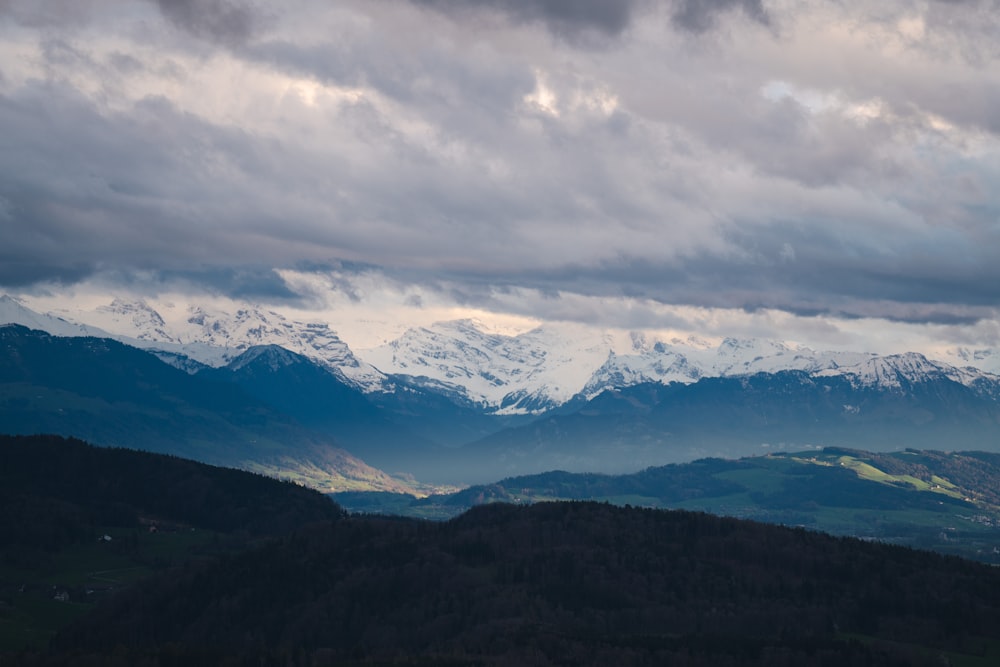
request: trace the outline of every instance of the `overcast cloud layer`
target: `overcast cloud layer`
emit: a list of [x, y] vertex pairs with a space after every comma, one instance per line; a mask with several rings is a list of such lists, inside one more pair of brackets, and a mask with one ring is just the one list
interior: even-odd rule
[[993, 0], [859, 1], [797, 0], [226, 0], [0, 0], [0, 286], [12, 291], [61, 290], [83, 281], [210, 290], [257, 301], [323, 306], [325, 290], [359, 301], [373, 274], [397, 291], [412, 285], [412, 308], [430, 293], [443, 302], [529, 316], [674, 327], [659, 305], [795, 315], [799, 322], [873, 317], [936, 326], [969, 343], [996, 345], [1000, 277], [1000, 3]]

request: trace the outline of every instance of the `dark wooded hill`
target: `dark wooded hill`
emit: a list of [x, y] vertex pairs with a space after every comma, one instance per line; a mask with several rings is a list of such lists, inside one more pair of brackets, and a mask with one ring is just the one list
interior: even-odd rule
[[1000, 570], [977, 563], [914, 550], [704, 514], [565, 502], [520, 507], [498, 504], [478, 507], [446, 523], [362, 516], [300, 530], [258, 548], [161, 576], [114, 599], [56, 638], [61, 654], [38, 659], [40, 664], [88, 663], [111, 657], [162, 664], [172, 661], [244, 664], [746, 665], [933, 665], [962, 656], [972, 664], [994, 664], [1000, 642]]
[[76, 617], [89, 612], [100, 602], [156, 572], [197, 557], [203, 559], [247, 548], [255, 543], [315, 521], [336, 521], [344, 515], [338, 506], [316, 491], [247, 472], [207, 465], [170, 456], [115, 448], [100, 448], [55, 436], [0, 436], [0, 664], [19, 664], [8, 652], [44, 646], [53, 633]]
[[52, 436], [0, 436], [0, 545], [19, 544], [53, 550], [82, 538], [89, 541], [99, 526], [140, 526], [140, 519], [154, 519], [225, 532], [239, 530], [255, 535], [277, 535], [305, 523], [338, 518], [343, 511], [322, 494], [302, 486], [243, 471], [204, 464], [172, 456], [125, 449], [95, 447], [78, 440]]

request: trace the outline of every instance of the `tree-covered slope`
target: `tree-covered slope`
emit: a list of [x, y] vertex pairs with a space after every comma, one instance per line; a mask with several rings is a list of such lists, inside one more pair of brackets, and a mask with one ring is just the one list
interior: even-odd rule
[[322, 494], [305, 487], [253, 473], [208, 465], [176, 457], [126, 449], [94, 447], [78, 440], [52, 436], [0, 436], [0, 495], [3, 499], [2, 542], [17, 541], [20, 534], [39, 527], [23, 513], [11, 513], [12, 508], [30, 510], [33, 501], [56, 504], [75, 513], [77, 525], [138, 525], [139, 517], [149, 517], [222, 531], [244, 530], [252, 534], [278, 534], [304, 522], [334, 519], [341, 514], [338, 506]]
[[1000, 634], [1000, 571], [980, 564], [919, 551], [697, 513], [627, 508], [591, 503], [542, 503], [528, 507], [485, 505], [445, 523], [362, 517], [299, 531], [254, 550], [186, 568], [127, 592], [60, 635], [56, 646], [77, 656], [118, 654], [136, 659], [165, 655], [211, 659], [271, 660], [273, 664], [374, 664], [695, 665], [889, 665], [936, 664], [964, 653], [978, 665], [994, 658]]
[[43, 646], [51, 633], [75, 617], [89, 612], [101, 601], [154, 572], [194, 557], [209, 558], [318, 521], [340, 520], [342, 510], [320, 493], [301, 486], [242, 471], [211, 466], [171, 456], [122, 449], [94, 447], [80, 441], [53, 436], [0, 436], [0, 664], [17, 664], [2, 652], [28, 646]]

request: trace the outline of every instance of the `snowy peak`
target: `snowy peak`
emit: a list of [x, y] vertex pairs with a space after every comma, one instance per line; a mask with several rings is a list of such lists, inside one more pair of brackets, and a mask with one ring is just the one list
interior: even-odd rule
[[[740, 339], [727, 337], [721, 342], [716, 351], [716, 358], [712, 365], [716, 374], [725, 376], [730, 375], [751, 374], [760, 370], [760, 366], [771, 366], [777, 359], [779, 364], [783, 361], [787, 361], [792, 351], [787, 345], [774, 341], [759, 339]], [[761, 364], [766, 360], [767, 364]]]
[[764, 355], [783, 354], [790, 349], [785, 343], [763, 339], [755, 339], [726, 337], [719, 345], [717, 350], [720, 357], [729, 357], [744, 358], [754, 355]]
[[870, 353], [813, 350], [773, 340], [728, 338], [715, 345], [697, 338], [658, 340], [638, 331], [616, 337], [585, 328], [547, 325], [516, 336], [487, 333], [471, 320], [458, 320], [411, 330], [385, 346], [364, 352], [366, 359], [387, 373], [418, 377], [425, 386], [446, 391], [499, 413], [537, 413], [563, 403], [577, 394], [589, 399], [608, 389], [622, 388], [646, 382], [690, 384], [707, 377], [732, 377], [793, 370], [824, 376], [845, 375], [856, 386], [876, 386], [883, 389], [894, 389], [922, 379], [944, 376], [982, 392], [997, 385], [975, 369], [961, 369], [931, 361], [916, 353], [880, 357]]
[[184, 343], [204, 343], [216, 347], [242, 351], [258, 345], [266, 345], [274, 341], [284, 339], [295, 328], [284, 317], [276, 313], [264, 311], [255, 307], [238, 309], [234, 314], [223, 311], [208, 311], [201, 307], [193, 307], [188, 310], [188, 314], [182, 334]]
[[684, 354], [661, 343], [657, 343], [639, 354], [619, 355], [612, 351], [603, 365], [595, 371], [581, 392], [586, 398], [592, 398], [606, 389], [626, 387], [641, 383], [654, 382], [665, 384], [676, 382], [687, 384], [695, 382], [702, 377], [704, 371], [701, 367], [691, 362]]
[[546, 358], [544, 349], [526, 349], [516, 338], [486, 333], [480, 330], [468, 319], [437, 324], [427, 328], [410, 329], [399, 338], [366, 354], [367, 359], [385, 372], [426, 378], [452, 390], [470, 401], [497, 404], [510, 390], [512, 376], [531, 373]]
[[295, 321], [275, 312], [250, 305], [232, 312], [195, 306], [188, 308], [183, 319], [174, 328], [177, 337], [194, 356], [201, 354], [210, 355], [207, 350], [214, 350], [215, 359], [205, 361], [213, 365], [224, 364], [253, 348], [263, 346], [277, 346], [324, 363], [346, 382], [366, 391], [383, 389], [385, 376], [369, 365], [358, 360], [345, 342], [325, 323]]
[[499, 413], [514, 414], [536, 413], [563, 403], [578, 392], [593, 371], [607, 356], [611, 346], [601, 334], [571, 325], [548, 325], [514, 336], [486, 332], [474, 320], [456, 320], [408, 330], [399, 338], [385, 345], [364, 352], [365, 359], [384, 372], [424, 378], [425, 385], [444, 387], [470, 401], [488, 406]]
[[873, 355], [849, 352], [817, 352], [808, 348], [793, 347], [784, 343], [762, 339], [747, 339], [725, 338], [717, 347], [697, 338], [675, 339], [668, 342], [643, 340], [638, 353], [628, 354], [611, 353], [603, 365], [593, 374], [581, 392], [589, 399], [606, 389], [623, 387], [644, 382], [656, 382], [667, 384], [672, 382], [693, 383], [704, 377], [726, 377], [778, 372], [784, 370], [797, 370], [813, 373], [857, 364]]
[[90, 326], [73, 323], [59, 317], [38, 313], [24, 306], [21, 300], [3, 294], [0, 298], [0, 324], [18, 324], [31, 329], [43, 331], [57, 336], [72, 337], [84, 336], [109, 337], [108, 333], [98, 328]]
[[169, 302], [153, 303], [143, 300], [114, 299], [110, 304], [88, 311], [73, 311], [72, 316], [76, 321], [99, 323], [102, 329], [75, 324], [63, 319], [35, 313], [7, 296], [0, 303], [0, 315], [3, 319], [64, 336], [90, 335], [111, 338], [156, 352], [165, 362], [190, 371], [202, 364], [215, 367], [225, 365], [252, 348], [259, 346], [277, 346], [324, 363], [343, 380], [365, 391], [381, 390], [385, 387], [386, 377], [374, 368], [358, 360], [349, 348], [326, 323], [293, 321], [276, 312], [248, 305], [230, 311], [202, 306], [179, 307]]
[[912, 352], [901, 354], [873, 357], [851, 367], [823, 371], [816, 374], [821, 376], [840, 375], [847, 377], [855, 388], [875, 388], [893, 390], [905, 390], [915, 384], [934, 380], [947, 379], [983, 391], [989, 386], [995, 387], [1000, 381], [1000, 377], [969, 367], [965, 368], [957, 368], [948, 364], [929, 360], [922, 354]]
[[823, 376], [844, 376], [855, 386], [898, 391], [925, 380], [943, 377], [962, 384], [985, 396], [1000, 397], [1000, 378], [968, 364], [994, 358], [991, 350], [951, 350], [949, 358], [955, 365], [931, 360], [919, 353], [878, 356], [870, 353], [820, 351], [768, 339], [728, 338], [713, 343], [696, 337], [661, 339], [647, 333], [603, 331], [582, 325], [550, 323], [516, 335], [503, 334], [469, 318], [409, 330], [388, 344], [355, 354], [326, 322], [301, 322], [248, 303], [220, 309], [207, 304], [177, 305], [165, 300], [116, 300], [93, 310], [58, 311], [63, 317], [35, 313], [17, 299], [0, 296], [0, 322], [12, 322], [58, 335], [108, 337], [153, 351], [165, 361], [193, 373], [202, 364], [216, 367], [228, 364], [268, 363], [277, 368], [290, 362], [289, 351], [321, 363], [341, 380], [366, 392], [393, 392], [395, 383], [422, 387], [498, 414], [538, 414], [578, 396], [590, 399], [607, 389], [618, 389], [642, 383], [695, 383], [703, 378], [743, 376], [792, 370]]
[[96, 309], [105, 316], [113, 323], [115, 329], [121, 328], [135, 331], [137, 340], [160, 342], [180, 342], [168, 333], [166, 324], [158, 312], [152, 308], [144, 300], [129, 301], [119, 298], [115, 298], [110, 305], [100, 307]]
[[854, 366], [842, 369], [822, 371], [816, 375], [823, 376], [841, 375], [849, 379], [854, 387], [873, 387], [885, 389], [899, 389], [910, 385], [929, 375], [936, 377], [944, 377], [942, 369], [928, 360], [923, 355], [915, 353], [906, 353], [868, 359]]
[[874, 356], [866, 353], [826, 351], [816, 351], [809, 348], [792, 346], [781, 342], [764, 339], [742, 339], [726, 338], [718, 347], [713, 358], [699, 357], [707, 363], [705, 370], [706, 375], [728, 376], [749, 375], [762, 372], [771, 373], [783, 370], [798, 370], [812, 373], [844, 366], [852, 366]]

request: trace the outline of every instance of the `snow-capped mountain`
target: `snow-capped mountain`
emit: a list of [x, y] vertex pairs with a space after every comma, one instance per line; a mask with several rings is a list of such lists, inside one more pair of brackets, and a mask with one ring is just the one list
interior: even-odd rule
[[366, 392], [394, 392], [396, 383], [421, 387], [497, 415], [535, 415], [579, 397], [589, 400], [603, 392], [649, 382], [693, 384], [703, 378], [730, 377], [794, 370], [825, 377], [843, 375], [856, 387], [898, 390], [922, 379], [944, 377], [974, 389], [981, 394], [1000, 398], [1000, 377], [979, 369], [992, 358], [990, 350], [960, 350], [949, 353], [948, 361], [975, 361], [977, 366], [932, 361], [917, 353], [883, 356], [862, 352], [818, 351], [773, 340], [727, 338], [717, 343], [693, 337], [660, 340], [639, 332], [617, 334], [581, 325], [551, 323], [517, 335], [500, 334], [473, 320], [456, 320], [408, 330], [402, 336], [380, 347], [353, 352], [326, 322], [299, 322], [276, 312], [251, 305], [223, 308], [207, 305], [177, 305], [168, 301], [116, 300], [99, 308], [38, 314], [11, 297], [0, 297], [0, 322], [13, 322], [65, 336], [93, 335], [115, 338], [125, 343], [155, 351], [161, 359], [193, 373], [202, 364], [219, 368], [256, 346], [277, 346], [323, 363], [348, 384]]
[[[581, 327], [549, 325], [515, 336], [487, 333], [472, 320], [446, 322], [410, 331], [385, 346], [358, 353], [384, 372], [424, 378], [424, 386], [446, 390], [502, 414], [535, 413], [561, 404], [578, 394], [588, 400], [608, 389], [617, 389], [647, 382], [691, 384], [705, 377], [730, 377], [790, 370], [831, 374], [851, 373], [853, 377], [869, 378], [861, 364], [881, 360], [875, 354], [839, 351], [818, 351], [770, 340], [727, 338], [716, 345], [695, 337], [659, 341], [633, 331], [627, 339]], [[984, 374], [973, 369], [961, 370], [944, 364], [925, 368], [967, 384]], [[884, 387], [895, 387], [894, 376], [887, 372], [871, 378], [882, 378]]]
[[725, 338], [709, 358], [704, 360], [709, 369], [703, 374], [723, 377], [753, 374], [762, 372], [771, 373], [786, 370], [800, 370], [812, 373], [823, 370], [835, 370], [844, 366], [852, 366], [876, 355], [872, 354], [840, 351], [817, 351], [804, 347], [793, 347], [781, 342], [762, 339], [747, 339]]
[[541, 411], [562, 404], [578, 393], [594, 370], [607, 356], [611, 348], [611, 338], [581, 326], [567, 325], [548, 325], [514, 336], [486, 332], [482, 325], [471, 319], [438, 323], [430, 327], [408, 330], [403, 336], [385, 345], [359, 353], [371, 364], [387, 373], [410, 376], [421, 379], [423, 385], [447, 391], [502, 414], [521, 414]]
[[158, 312], [141, 300], [135, 301], [127, 301], [116, 297], [110, 305], [98, 307], [97, 312], [104, 316], [107, 328], [112, 331], [120, 331], [130, 334], [134, 332], [135, 339], [141, 341], [179, 343], [183, 342], [169, 332], [165, 322]]
[[383, 373], [356, 358], [351, 350], [326, 323], [291, 320], [278, 313], [249, 305], [232, 311], [204, 306], [180, 307], [169, 302], [153, 305], [143, 300], [114, 299], [110, 304], [91, 310], [64, 311], [57, 314], [38, 314], [11, 297], [0, 297], [0, 321], [20, 324], [62, 336], [92, 336], [112, 338], [133, 346], [154, 351], [166, 362], [191, 372], [201, 364], [214, 367], [223, 366], [253, 347], [275, 345], [322, 362], [347, 382], [366, 391], [383, 389], [386, 379]]
[[[251, 306], [239, 309], [234, 312], [194, 306], [186, 309], [185, 317], [174, 325], [173, 330], [181, 343], [204, 346], [217, 351], [220, 362], [225, 363], [256, 346], [275, 345], [325, 363], [351, 384], [368, 391], [381, 388], [386, 377], [374, 368], [358, 359], [343, 340], [326, 323], [291, 320], [278, 313]], [[199, 358], [196, 350], [191, 356]], [[215, 366], [222, 364], [205, 361]]]
[[696, 382], [703, 377], [728, 377], [765, 372], [770, 373], [786, 370], [799, 370], [811, 373], [854, 365], [875, 355], [850, 352], [818, 352], [802, 347], [793, 347], [780, 342], [761, 339], [746, 339], [726, 338], [716, 347], [698, 338], [672, 339], [668, 342], [658, 341], [650, 343], [642, 336], [634, 333], [632, 353], [620, 354], [612, 351], [605, 363], [595, 372], [581, 392], [588, 399], [607, 389], [619, 388], [647, 382], [671, 383], [676, 382], [687, 384]]
[[631, 354], [618, 354], [612, 350], [603, 365], [593, 373], [581, 391], [583, 395], [589, 399], [610, 388], [625, 387], [648, 382], [657, 382], [665, 384], [672, 382], [688, 383], [697, 381], [703, 374], [703, 367], [690, 359], [695, 356], [693, 349], [687, 354], [683, 351], [658, 342], [647, 349], [641, 349]]
[[5, 295], [0, 295], [0, 324], [20, 324], [29, 328], [44, 331], [53, 335], [65, 337], [91, 336], [98, 337], [110, 337], [109, 333], [96, 327], [71, 322], [57, 316], [38, 313], [26, 307], [21, 300]]
[[877, 388], [885, 390], [902, 390], [917, 383], [940, 379], [947, 379], [988, 394], [993, 392], [985, 386], [1000, 387], [1000, 377], [971, 367], [960, 368], [947, 364], [930, 360], [922, 354], [912, 352], [900, 354], [883, 356], [873, 356], [853, 366], [819, 371], [816, 375], [822, 377], [839, 375], [848, 379], [855, 388]]

